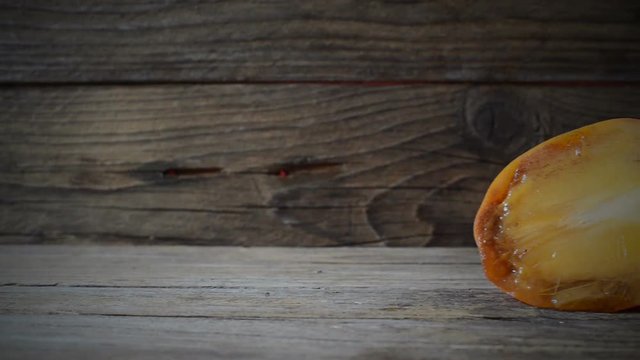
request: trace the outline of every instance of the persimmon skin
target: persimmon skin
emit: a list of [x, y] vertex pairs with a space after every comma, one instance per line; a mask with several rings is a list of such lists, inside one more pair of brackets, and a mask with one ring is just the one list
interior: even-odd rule
[[[518, 157], [503, 169], [489, 187], [478, 211], [474, 223], [474, 234], [487, 278], [498, 287], [522, 302], [538, 307], [574, 311], [614, 312], [640, 306], [640, 251], [640, 210], [640, 204], [640, 119], [612, 119], [587, 126], [558, 136], [541, 143]], [[604, 268], [599, 275], [596, 269], [603, 264], [592, 263], [592, 257], [582, 259], [573, 257], [570, 238], [575, 243], [576, 253], [589, 254], [584, 244], [593, 245], [595, 251], [606, 249], [608, 241], [623, 239], [625, 247], [623, 265], [608, 259], [610, 269]], [[603, 210], [597, 205], [590, 210], [568, 204], [564, 213], [550, 214], [535, 210], [546, 209], [544, 190], [566, 187], [567, 199], [589, 204], [588, 197], [594, 197], [592, 203], [598, 204], [600, 197], [614, 200]], [[611, 154], [620, 156], [614, 165], [619, 167], [622, 187], [619, 197], [615, 197], [617, 189], [607, 188], [606, 175], [598, 172], [599, 166], [612, 167]], [[590, 176], [584, 189], [592, 189], [603, 181], [601, 193], [591, 191], [581, 194], [580, 186], [574, 186], [583, 179], [576, 178], [574, 183], [561, 184], [556, 182], [571, 179], [565, 172], [577, 169]], [[621, 211], [626, 212], [623, 219], [613, 219], [616, 224], [621, 223], [625, 227], [617, 227], [603, 222]], [[537, 234], [534, 226], [526, 223], [529, 212], [533, 223], [541, 224], [541, 229]], [[587, 225], [581, 223], [572, 230], [574, 218], [591, 220]], [[556, 259], [556, 251], [550, 252], [557, 243], [565, 258]], [[527, 190], [537, 192], [531, 199], [537, 204], [527, 204]], [[564, 235], [557, 238], [542, 229], [550, 229]], [[556, 191], [548, 197], [550, 204], [559, 197]], [[552, 210], [564, 207], [553, 204], [547, 207]], [[614, 215], [600, 213], [613, 208]], [[510, 197], [517, 194], [517, 201], [510, 202]], [[563, 272], [563, 259], [568, 266]], [[539, 263], [532, 260], [537, 258], [542, 259]], [[514, 218], [520, 220], [508, 222]]]

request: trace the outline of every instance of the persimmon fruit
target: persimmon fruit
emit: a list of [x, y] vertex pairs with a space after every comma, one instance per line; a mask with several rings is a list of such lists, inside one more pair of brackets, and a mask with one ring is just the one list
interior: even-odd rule
[[501, 289], [522, 302], [539, 307], [573, 311], [615, 312], [640, 306], [640, 120], [627, 118], [607, 120], [583, 127], [552, 138], [534, 147], [514, 160], [500, 172], [490, 186], [477, 213], [474, 224], [474, 234], [487, 278]]

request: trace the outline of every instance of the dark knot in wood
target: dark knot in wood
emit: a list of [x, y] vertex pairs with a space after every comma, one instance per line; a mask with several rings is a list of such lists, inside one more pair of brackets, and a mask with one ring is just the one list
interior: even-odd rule
[[528, 91], [525, 93], [517, 88], [490, 88], [482, 87], [473, 89], [467, 93], [463, 118], [466, 137], [470, 150], [494, 157], [506, 162], [547, 138], [554, 132], [550, 119], [545, 110], [539, 103], [535, 92]]

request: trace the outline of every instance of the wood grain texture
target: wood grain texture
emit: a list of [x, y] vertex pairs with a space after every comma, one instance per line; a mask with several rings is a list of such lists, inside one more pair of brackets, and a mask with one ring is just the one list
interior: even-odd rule
[[3, 359], [48, 358], [56, 359], [105, 358], [163, 358], [314, 359], [492, 359], [504, 357], [523, 359], [547, 357], [574, 359], [635, 359], [640, 348], [640, 313], [602, 314], [560, 312], [529, 307], [500, 292], [484, 279], [476, 250], [471, 248], [389, 249], [367, 248], [332, 248], [324, 249], [155, 246], [151, 247], [39, 246], [0, 246], [0, 350]]
[[407, 246], [472, 244], [471, 222], [486, 188], [501, 167], [522, 151], [553, 135], [599, 120], [615, 117], [640, 117], [640, 87], [559, 88], [540, 86], [418, 86], [372, 87], [285, 85], [223, 85], [177, 86], [23, 87], [0, 90], [0, 206], [0, 241], [5, 243], [80, 242], [175, 243], [217, 245], [300, 245], [304, 246], [371, 245]]
[[1, 0], [0, 5], [0, 82], [44, 82], [285, 81], [406, 80], [441, 81], [640, 81], [640, 2], [632, 0], [581, 0], [559, 1], [523, 0], [515, 4], [508, 0], [484, 1], [453, 0], [445, 1], [355, 1], [351, 0], [305, 1], [208, 1], [188, 0], [159, 2], [146, 0], [88, 1]]

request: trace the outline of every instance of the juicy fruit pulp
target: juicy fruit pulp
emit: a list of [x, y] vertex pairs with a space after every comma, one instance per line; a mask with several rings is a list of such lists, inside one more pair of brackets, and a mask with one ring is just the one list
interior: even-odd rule
[[501, 172], [491, 185], [476, 216], [474, 233], [487, 277], [500, 288], [522, 301], [535, 306], [568, 310], [613, 312], [640, 306], [640, 119], [614, 119], [587, 126], [553, 138], [533, 148], [516, 159]]

